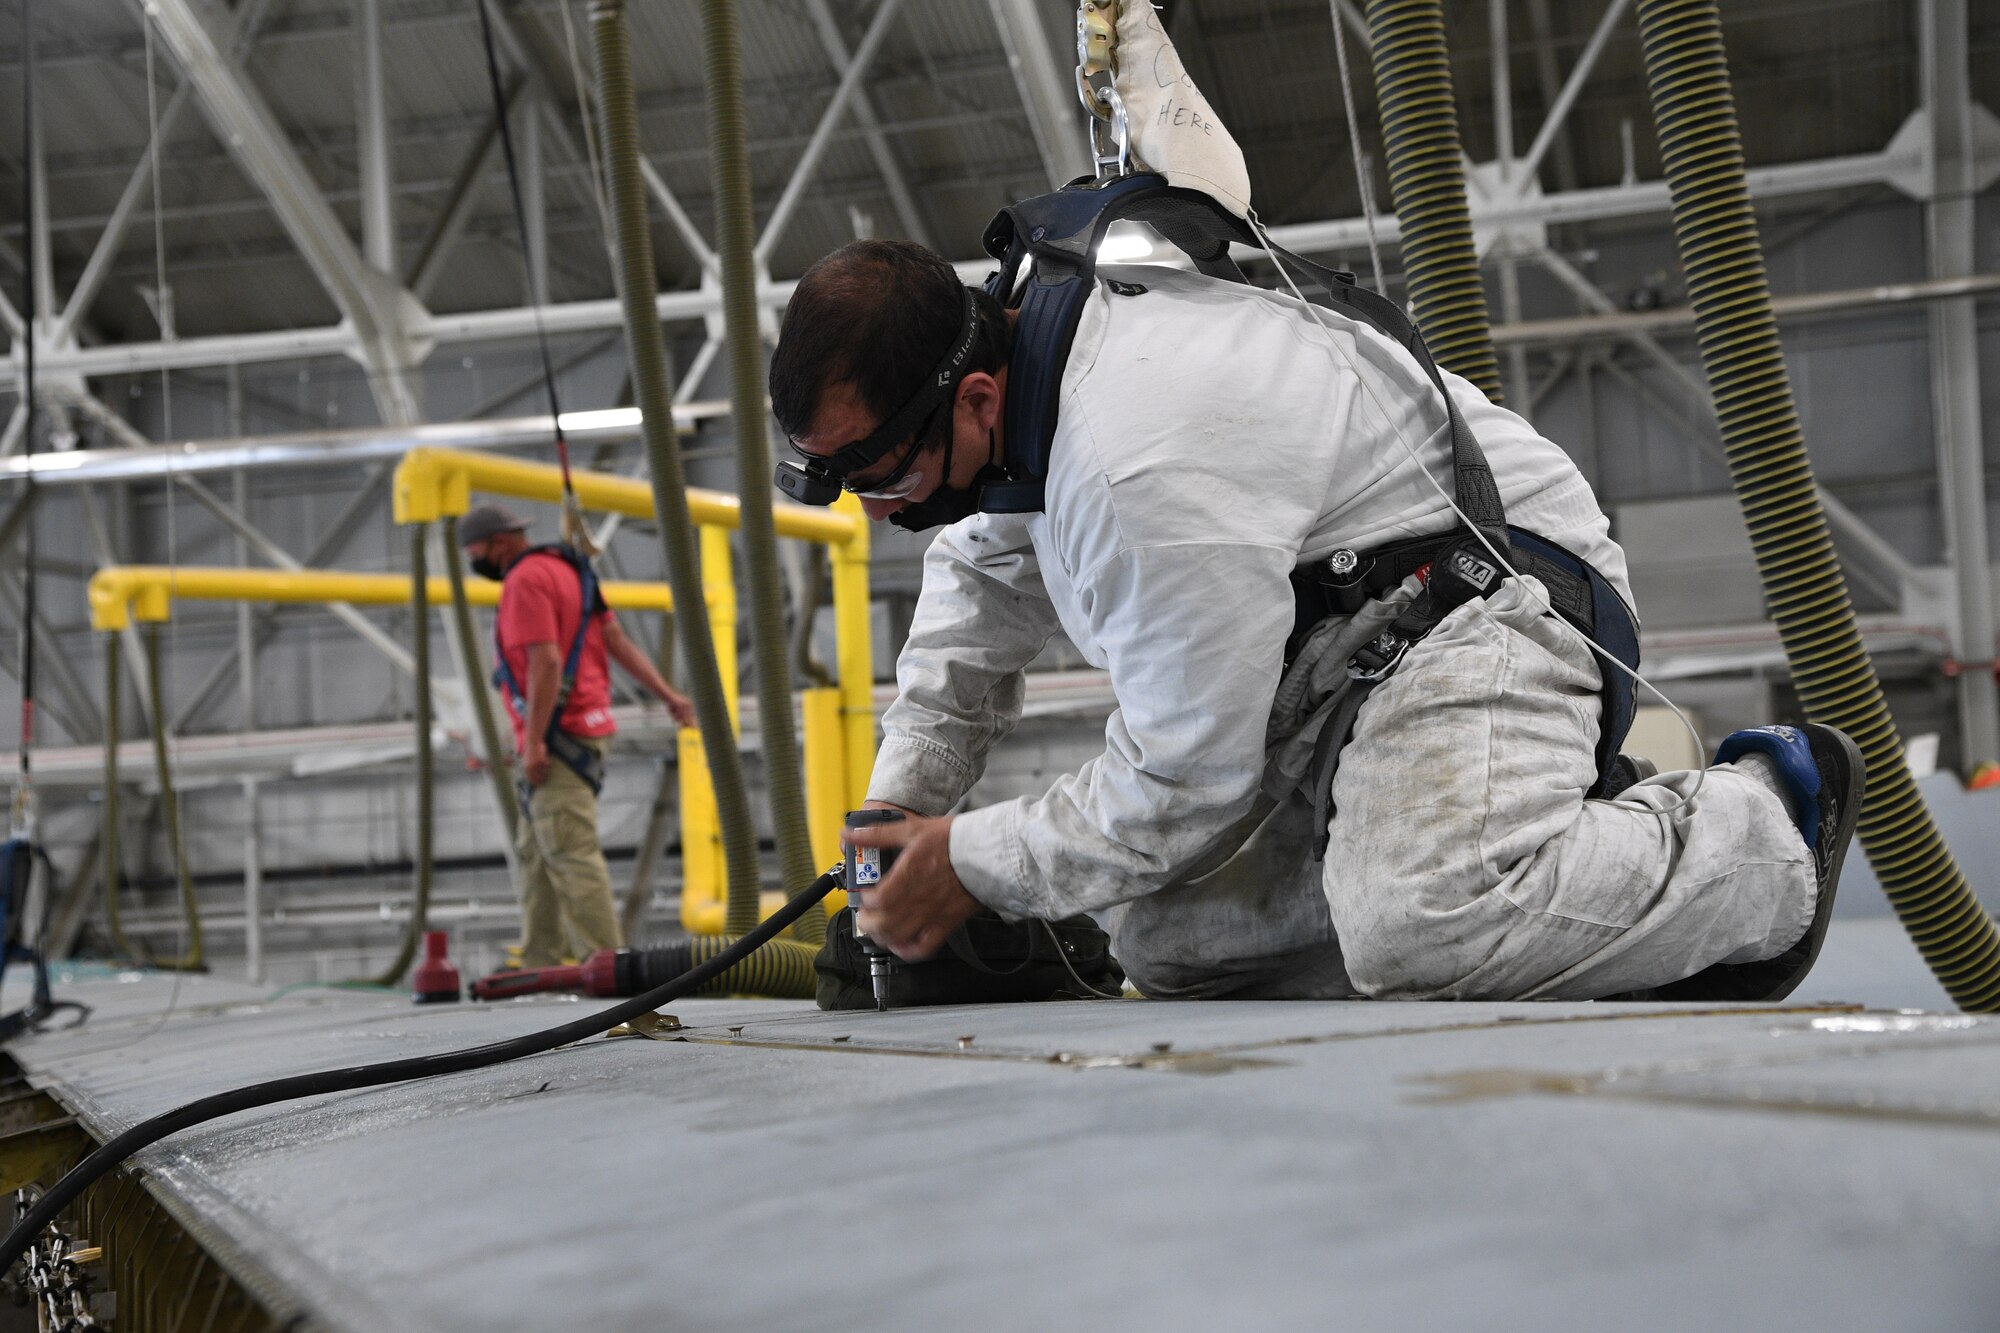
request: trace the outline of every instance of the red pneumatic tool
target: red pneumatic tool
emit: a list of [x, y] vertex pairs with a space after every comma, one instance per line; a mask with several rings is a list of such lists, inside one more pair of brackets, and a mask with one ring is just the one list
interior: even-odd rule
[[629, 966], [621, 966], [621, 959], [628, 959], [637, 952], [629, 948], [597, 950], [584, 963], [502, 971], [477, 979], [470, 988], [474, 1000], [491, 1001], [544, 992], [580, 992], [592, 998], [624, 996], [645, 988], [632, 985]]

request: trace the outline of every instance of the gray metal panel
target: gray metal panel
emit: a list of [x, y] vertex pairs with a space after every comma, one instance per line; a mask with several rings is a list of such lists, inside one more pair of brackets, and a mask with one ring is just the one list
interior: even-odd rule
[[[341, 1329], [1255, 1327], [1948, 1329], [1981, 1326], [2000, 1300], [2000, 1211], [1988, 1186], [2000, 1164], [2000, 1028], [1993, 1020], [1798, 1010], [1699, 1015], [1621, 1006], [1104, 1003], [823, 1015], [798, 1002], [677, 1003], [687, 1042], [598, 1041], [487, 1071], [252, 1113], [192, 1131], [140, 1156], [155, 1185], [190, 1202], [254, 1261]], [[398, 1000], [318, 991], [279, 998], [208, 978], [183, 978], [176, 1014], [149, 1036], [172, 983], [156, 978], [65, 986], [103, 1007], [82, 1031], [24, 1042], [17, 1057], [102, 1134], [200, 1093], [271, 1075], [491, 1040], [577, 1015], [576, 1001], [413, 1009]]]

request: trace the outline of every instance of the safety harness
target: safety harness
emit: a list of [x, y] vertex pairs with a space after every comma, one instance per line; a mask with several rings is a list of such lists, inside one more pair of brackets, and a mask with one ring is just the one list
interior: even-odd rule
[[[1186, 254], [1198, 271], [1210, 277], [1249, 283], [1229, 252], [1233, 244], [1269, 250], [1292, 271], [1309, 298], [1375, 329], [1408, 351], [1443, 397], [1450, 430], [1456, 503], [1470, 526], [1366, 552], [1343, 550], [1294, 574], [1296, 616], [1292, 647], [1326, 616], [1347, 615], [1422, 571], [1424, 589], [1389, 627], [1354, 655], [1346, 670], [1354, 683], [1330, 737], [1323, 737], [1319, 802], [1362, 698], [1395, 671], [1407, 651], [1458, 606], [1495, 590], [1509, 575], [1494, 555], [1545, 585], [1552, 607], [1608, 655], [1636, 670], [1639, 658], [1637, 621], [1615, 588], [1588, 562], [1539, 536], [1509, 526], [1489, 464], [1414, 325], [1394, 303], [1356, 284], [1355, 278], [1272, 246], [1207, 194], [1171, 186], [1158, 174], [1142, 173], [1073, 185], [1002, 209], [984, 234], [985, 249], [1002, 265], [986, 282], [987, 293], [1018, 311], [1009, 363], [1003, 464], [1008, 479], [982, 488], [979, 507], [986, 512], [1031, 513], [1043, 510], [1051, 447], [1056, 434], [1061, 382], [1083, 309], [1095, 289], [1096, 251], [1113, 221], [1141, 221]], [[1615, 789], [1618, 756], [1636, 705], [1630, 676], [1606, 666], [1594, 796]]]
[[0, 1043], [12, 1039], [46, 1017], [53, 1010], [47, 966], [41, 954], [26, 944], [25, 915], [34, 863], [39, 857], [46, 865], [47, 856], [23, 837], [0, 842], [0, 978], [10, 963], [29, 963], [34, 969], [33, 993], [28, 1005], [0, 1019]]
[[[604, 777], [603, 756], [560, 728], [560, 720], [575, 683], [591, 620], [608, 609], [591, 562], [568, 544], [551, 543], [530, 547], [519, 559], [545, 554], [560, 559], [576, 572], [580, 586], [580, 613], [577, 629], [566, 653], [558, 693], [544, 737], [550, 753], [571, 768], [595, 794], [601, 791]], [[492, 683], [505, 690], [525, 728], [530, 715], [524, 687], [509, 665], [496, 616], [494, 631], [496, 667]], [[528, 784], [521, 782], [523, 810], [528, 807]]]

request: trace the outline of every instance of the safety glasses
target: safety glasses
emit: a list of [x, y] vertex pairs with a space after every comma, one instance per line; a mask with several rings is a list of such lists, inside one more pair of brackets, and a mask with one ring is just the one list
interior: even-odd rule
[[941, 403], [921, 422], [901, 458], [889, 472], [878, 479], [860, 482], [844, 477], [841, 481], [841, 488], [861, 498], [883, 500], [907, 498], [923, 485], [925, 473], [914, 466], [934, 442], [933, 432], [941, 417], [948, 423], [949, 419], [944, 410], [948, 403]]

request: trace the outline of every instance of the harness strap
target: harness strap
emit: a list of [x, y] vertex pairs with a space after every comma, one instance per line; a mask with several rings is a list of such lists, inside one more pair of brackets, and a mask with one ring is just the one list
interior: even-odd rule
[[1377, 680], [1352, 680], [1346, 693], [1335, 707], [1316, 743], [1308, 772], [1308, 780], [1314, 801], [1315, 832], [1314, 859], [1323, 862], [1330, 844], [1330, 824], [1334, 811], [1331, 788], [1346, 744], [1350, 739], [1361, 706], [1373, 689]]
[[[1187, 255], [1199, 271], [1211, 277], [1248, 282], [1230, 253], [1232, 244], [1262, 250], [1266, 243], [1246, 223], [1200, 192], [1168, 186], [1162, 177], [1148, 173], [1069, 188], [1022, 202], [1002, 211], [986, 231], [985, 247], [1002, 265], [986, 284], [987, 292], [1019, 310], [1008, 391], [1006, 457], [1010, 480], [983, 488], [980, 507], [990, 512], [1039, 512], [1057, 415], [1060, 382], [1083, 307], [1094, 284], [1097, 244], [1114, 219], [1143, 221]], [[1503, 557], [1507, 551], [1505, 511], [1490, 466], [1417, 328], [1394, 302], [1357, 285], [1353, 277], [1272, 245], [1270, 253], [1304, 278], [1300, 288], [1318, 287], [1331, 306], [1377, 330], [1410, 353], [1443, 398], [1452, 444], [1455, 499], [1467, 519]], [[1025, 283], [1017, 282], [1022, 266], [1032, 255], [1033, 269]]]
[[[1472, 538], [1462, 532], [1396, 544], [1364, 557], [1339, 551], [1330, 566], [1294, 572], [1295, 628], [1291, 644], [1301, 643], [1310, 626], [1331, 615], [1351, 615], [1416, 572], [1425, 576], [1424, 589], [1388, 628], [1356, 652], [1348, 663], [1349, 692], [1317, 742], [1311, 770], [1317, 811], [1327, 817], [1331, 812], [1329, 785], [1358, 710], [1370, 691], [1397, 669], [1407, 652], [1458, 606], [1495, 588], [1504, 576]], [[1552, 608], [1613, 660], [1636, 672], [1640, 657], [1637, 619], [1616, 589], [1590, 563], [1534, 533], [1509, 529], [1515, 568], [1542, 581]], [[1598, 778], [1587, 795], [1605, 797], [1623, 788], [1618, 778], [1619, 752], [1636, 712], [1637, 700], [1631, 677], [1607, 664], [1602, 670], [1600, 731], [1595, 757]]]
[[[580, 588], [580, 611], [578, 625], [566, 653], [557, 696], [543, 739], [550, 750], [582, 778], [595, 794], [602, 789], [602, 762], [588, 748], [577, 744], [560, 728], [560, 719], [575, 684], [591, 620], [608, 609], [591, 561], [568, 546], [558, 543], [531, 547], [520, 559], [539, 554], [555, 556], [571, 566], [578, 575]], [[496, 668], [492, 681], [505, 689], [525, 728], [529, 715], [525, 689], [509, 664], [496, 615], [494, 630]]]

